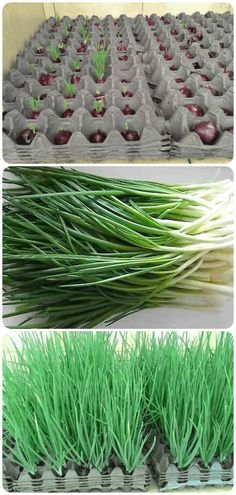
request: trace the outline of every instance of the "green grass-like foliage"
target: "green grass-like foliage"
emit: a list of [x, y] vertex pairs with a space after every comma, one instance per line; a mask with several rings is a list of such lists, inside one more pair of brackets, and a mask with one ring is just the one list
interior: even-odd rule
[[49, 54], [50, 57], [52, 61], [55, 61], [59, 59], [60, 57], [60, 51], [58, 46], [49, 46], [48, 50]]
[[87, 24], [86, 23], [82, 26], [81, 27], [79, 31], [84, 44], [87, 44], [89, 40], [89, 32]]
[[30, 102], [30, 106], [32, 111], [35, 112], [39, 112], [41, 107], [41, 103], [39, 95], [37, 98], [32, 98]]
[[[128, 338], [128, 334], [110, 334], [106, 332], [67, 332], [46, 334], [36, 333], [21, 335], [22, 346], [16, 346], [10, 361], [4, 355], [3, 362], [3, 403], [4, 453], [12, 460], [33, 474], [37, 471], [37, 465], [41, 460], [60, 475], [68, 459], [84, 467], [96, 467], [101, 473], [115, 454], [129, 473], [142, 465], [155, 445], [162, 441], [169, 446], [175, 463], [181, 468], [188, 466], [197, 455], [207, 467], [215, 457], [224, 462], [233, 453], [233, 340], [231, 335], [221, 332], [212, 348], [209, 341], [214, 339], [213, 333], [199, 333], [199, 338], [191, 339], [187, 333], [181, 337], [174, 333], [165, 333], [159, 338], [149, 332], [137, 332], [133, 337], [133, 343]], [[150, 427], [156, 429], [157, 435], [151, 445], [148, 432]]]
[[104, 78], [106, 65], [107, 60], [109, 52], [109, 47], [105, 48], [97, 46], [96, 50], [93, 52], [92, 57], [92, 62], [98, 79], [101, 80]]
[[213, 335], [209, 332], [201, 333], [199, 339], [190, 340], [187, 334], [182, 340], [175, 332], [162, 336], [157, 343], [155, 338], [150, 339], [144, 338], [138, 342], [140, 366], [146, 378], [146, 398], [148, 406], [150, 423], [158, 426], [160, 440], [169, 445], [174, 461], [181, 468], [188, 467], [196, 456], [200, 457], [205, 466], [209, 466], [213, 458], [217, 457], [223, 463], [233, 451], [233, 339], [231, 335], [223, 332], [217, 337], [214, 346], [210, 345], [214, 339]]
[[78, 70], [80, 70], [81, 66], [81, 63], [79, 59], [78, 59], [74, 61], [73, 62], [73, 69]]
[[94, 109], [99, 113], [101, 113], [105, 107], [105, 104], [104, 99], [100, 99], [102, 100], [96, 100], [94, 103]]
[[20, 324], [20, 328], [32, 328], [33, 317], [39, 318], [37, 326], [43, 328], [91, 328], [102, 322], [110, 323], [139, 310], [167, 305], [197, 309], [218, 307], [232, 292], [232, 257], [233, 235], [232, 182], [227, 180], [210, 184], [170, 185], [144, 181], [102, 178], [74, 170], [35, 166], [31, 167], [11, 167], [7, 170], [15, 174], [5, 178], [3, 228], [3, 274], [6, 287], [3, 303], [16, 306], [5, 316], [26, 315], [26, 319]]
[[[65, 332], [52, 334], [44, 339], [40, 333], [22, 336], [22, 349], [16, 349], [16, 360], [9, 363], [4, 358], [4, 423], [6, 431], [6, 451], [10, 450], [9, 457], [32, 473], [36, 473], [38, 461], [42, 460], [59, 474], [68, 459], [86, 467], [95, 467], [100, 471], [107, 466], [112, 454], [116, 454], [130, 473], [144, 462], [143, 446], [146, 440], [144, 436], [142, 415], [143, 397], [142, 373], [135, 367], [135, 362], [131, 359], [128, 363], [116, 353], [116, 339], [109, 339], [109, 332], [99, 332], [94, 335], [90, 332]], [[9, 443], [9, 438], [15, 442], [14, 448]]]
[[64, 81], [64, 88], [66, 92], [68, 95], [69, 96], [74, 96], [76, 89], [74, 84], [69, 81]]

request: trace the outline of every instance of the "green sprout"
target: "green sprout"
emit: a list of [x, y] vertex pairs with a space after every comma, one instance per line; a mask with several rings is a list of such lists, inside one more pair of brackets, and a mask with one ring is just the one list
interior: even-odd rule
[[60, 22], [60, 20], [61, 20], [59, 15], [57, 14], [56, 13], [55, 18], [56, 22]]
[[64, 47], [64, 43], [63, 42], [59, 44], [58, 43], [58, 48], [61, 49], [65, 48]]
[[59, 46], [50, 46], [48, 50], [49, 52], [50, 57], [52, 61], [57, 61], [60, 57], [60, 51], [58, 47]]
[[105, 103], [104, 98], [102, 98], [100, 99], [95, 101], [94, 104], [94, 109], [95, 109], [97, 113], [102, 113], [102, 111], [103, 111], [105, 107]]
[[85, 24], [83, 27], [82, 25], [79, 31], [84, 44], [86, 45], [88, 43], [89, 39], [89, 33], [88, 28]]
[[79, 59], [72, 62], [74, 63], [72, 65], [74, 70], [79, 71], [81, 67], [81, 63]]
[[32, 100], [30, 102], [30, 106], [32, 111], [34, 112], [38, 112], [40, 111], [41, 103], [39, 96], [36, 98], [32, 98]]
[[65, 99], [64, 102], [64, 110], [68, 110], [70, 107], [68, 100]]
[[105, 68], [108, 55], [109, 51], [109, 47], [105, 48], [101, 48], [98, 44], [92, 56], [92, 60], [93, 64], [97, 77], [99, 80], [103, 79], [105, 72]]
[[31, 122], [28, 126], [30, 130], [32, 130], [34, 133], [35, 135], [37, 131], [36, 125], [32, 123]]
[[75, 93], [75, 89], [76, 91], [75, 85], [69, 81], [64, 81], [64, 87], [69, 96], [73, 96]]
[[48, 64], [47, 69], [47, 71], [51, 73], [55, 73], [56, 71], [56, 67], [52, 64]]
[[128, 131], [129, 128], [127, 120], [124, 125], [124, 130], [127, 131]]
[[68, 25], [65, 25], [63, 31], [65, 38], [68, 38], [70, 35], [70, 31]]

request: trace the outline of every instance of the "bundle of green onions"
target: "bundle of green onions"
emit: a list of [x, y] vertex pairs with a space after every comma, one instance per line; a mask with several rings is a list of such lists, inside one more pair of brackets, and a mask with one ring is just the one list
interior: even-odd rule
[[28, 329], [36, 319], [38, 328], [91, 328], [102, 322], [110, 324], [125, 316], [142, 309], [174, 305], [179, 307], [210, 308], [218, 307], [232, 291], [233, 206], [232, 201], [232, 183], [228, 180], [212, 183], [185, 185], [170, 185], [145, 181], [104, 178], [69, 169], [44, 167], [9, 167], [7, 176], [4, 180], [6, 186], [4, 191], [3, 242], [4, 254], [3, 269], [5, 288], [4, 303], [15, 308], [5, 316], [26, 315], [20, 326]]
[[[127, 472], [131, 472], [136, 468], [143, 464], [154, 444], [144, 453], [144, 449], [148, 436], [144, 434], [143, 415], [143, 384], [141, 371], [135, 365], [135, 359], [124, 360], [116, 352], [117, 340], [109, 338], [109, 332], [98, 332], [94, 335], [90, 332], [64, 332], [60, 334], [56, 332], [46, 336], [36, 332], [22, 336], [22, 347], [18, 347], [9, 364], [6, 357], [3, 364], [4, 372], [4, 407], [3, 416], [5, 433], [4, 450], [6, 456], [32, 474], [36, 474], [38, 465], [41, 461], [61, 475], [68, 461], [72, 461], [81, 467], [89, 469], [95, 467], [101, 472], [111, 464], [114, 454]], [[127, 352], [125, 344], [123, 350], [127, 357]]]
[[101, 472], [118, 463], [129, 473], [143, 464], [152, 451], [162, 442], [169, 448], [174, 463], [180, 468], [186, 468], [197, 456], [206, 467], [216, 458], [221, 462], [231, 463], [233, 450], [233, 339], [229, 333], [222, 333], [216, 337], [213, 332], [200, 332], [194, 340], [189, 333], [182, 335], [167, 332], [159, 337], [149, 332], [137, 332], [130, 338], [129, 333], [87, 332], [31, 332], [21, 335], [21, 345], [16, 345], [10, 357], [6, 354], [3, 361], [3, 402], [4, 454], [11, 460], [33, 474], [37, 473], [38, 466], [41, 461], [59, 474], [63, 474], [69, 460], [85, 469], [95, 467]]

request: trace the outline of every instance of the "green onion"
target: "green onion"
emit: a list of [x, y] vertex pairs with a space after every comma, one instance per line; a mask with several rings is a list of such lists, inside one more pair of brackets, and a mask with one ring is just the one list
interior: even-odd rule
[[49, 54], [50, 57], [52, 61], [57, 61], [60, 57], [60, 51], [58, 47], [59, 46], [49, 46], [48, 50]]
[[79, 31], [84, 44], [86, 45], [88, 43], [89, 39], [89, 33], [88, 28], [86, 22], [83, 27], [82, 25]]
[[104, 78], [105, 73], [106, 63], [109, 51], [109, 47], [105, 48], [99, 47], [97, 44], [97, 49], [93, 52], [92, 57], [92, 62], [98, 79], [101, 80]]
[[[169, 447], [173, 462], [180, 468], [186, 468], [197, 456], [207, 468], [215, 458], [222, 462], [230, 460], [233, 450], [233, 339], [230, 333], [201, 332], [194, 338], [189, 333], [178, 335], [174, 332], [162, 333], [160, 337], [151, 332], [136, 332], [130, 337], [129, 333], [89, 332], [30, 332], [20, 335], [20, 344], [14, 344], [14, 353], [3, 355], [3, 448], [5, 456], [32, 474], [36, 473], [40, 460], [61, 476], [68, 460], [74, 462], [85, 468], [95, 467], [102, 473], [115, 456], [129, 473], [143, 464], [154, 448], [161, 442]], [[155, 433], [153, 443], [149, 439], [154, 428]]]
[[232, 184], [229, 180], [214, 183], [183, 185], [171, 185], [142, 181], [104, 178], [69, 169], [44, 167], [11, 167], [7, 170], [14, 174], [4, 180], [7, 187], [4, 192], [3, 243], [4, 252], [3, 271], [5, 287], [4, 303], [16, 306], [7, 316], [26, 315], [26, 320], [19, 325], [22, 329], [31, 327], [36, 317], [40, 328], [69, 328], [78, 327], [91, 328], [102, 322], [109, 324], [131, 313], [148, 308], [170, 306], [199, 309], [219, 307], [232, 292], [232, 263], [233, 229]]
[[[185, 468], [191, 464], [195, 457], [200, 457], [205, 466], [209, 467], [212, 459], [218, 457], [221, 463], [230, 457], [233, 451], [233, 340], [231, 334], [221, 332], [220, 336], [215, 336], [209, 332], [200, 334], [200, 338], [193, 339], [186, 333], [183, 339], [174, 333], [167, 333], [157, 340], [153, 336], [150, 341], [145, 337], [135, 344], [139, 351], [139, 361], [143, 374], [146, 378], [146, 397], [150, 423], [156, 425], [160, 441], [168, 444], [175, 463], [181, 468]], [[211, 344], [215, 337], [215, 344]]]
[[31, 98], [33, 99], [30, 101], [30, 106], [32, 111], [34, 112], [38, 112], [40, 111], [41, 103], [41, 102], [39, 97], [35, 98]]
[[64, 81], [64, 86], [65, 90], [69, 97], [70, 96], [74, 96], [75, 92], [76, 89], [74, 84], [69, 81]]
[[37, 465], [40, 460], [61, 475], [67, 461], [71, 460], [86, 468], [96, 467], [101, 472], [108, 465], [112, 455], [116, 454], [129, 473], [143, 464], [150, 450], [144, 456], [143, 447], [146, 440], [143, 435], [143, 427], [141, 403], [143, 394], [142, 378], [139, 372], [140, 389], [136, 387], [137, 373], [134, 373], [133, 365], [129, 367], [116, 351], [117, 339], [110, 337], [108, 332], [89, 333], [54, 333], [43, 338], [41, 333], [35, 333], [22, 336], [22, 349], [16, 348], [16, 359], [10, 363], [4, 358], [4, 423], [7, 434], [5, 440], [6, 456], [33, 474], [37, 471]]

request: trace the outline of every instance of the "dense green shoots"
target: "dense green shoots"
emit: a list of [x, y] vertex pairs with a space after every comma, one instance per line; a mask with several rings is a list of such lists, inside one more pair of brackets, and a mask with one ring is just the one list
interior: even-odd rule
[[108, 55], [109, 51], [109, 47], [105, 48], [97, 46], [96, 50], [93, 52], [92, 59], [93, 64], [98, 80], [102, 80], [104, 78], [106, 65]]
[[49, 46], [48, 50], [49, 54], [50, 57], [53, 62], [54, 62], [60, 59], [60, 51], [58, 46]]
[[[233, 451], [233, 340], [231, 335], [223, 332], [217, 337], [212, 333], [201, 333], [194, 339], [188, 334], [178, 337], [176, 333], [167, 333], [158, 338], [153, 334], [146, 332], [136, 332], [130, 340], [127, 333], [110, 334], [106, 332], [68, 332], [45, 334], [39, 332], [21, 335], [22, 347], [16, 347], [9, 362], [7, 355], [3, 359], [3, 402], [4, 454], [31, 473], [36, 474], [38, 462], [42, 461], [61, 475], [68, 460], [87, 468], [95, 467], [102, 473], [115, 455], [129, 473], [144, 463], [146, 458], [159, 442], [166, 443], [178, 468], [186, 468], [198, 456], [206, 467], [216, 458], [223, 462], [229, 459]], [[149, 428], [155, 428], [156, 436], [151, 446], [149, 436]]]

